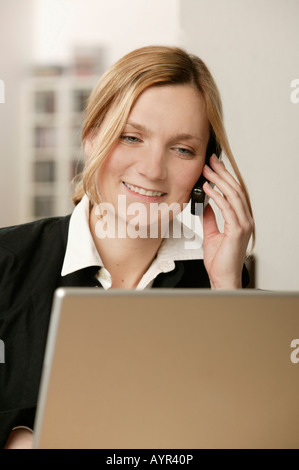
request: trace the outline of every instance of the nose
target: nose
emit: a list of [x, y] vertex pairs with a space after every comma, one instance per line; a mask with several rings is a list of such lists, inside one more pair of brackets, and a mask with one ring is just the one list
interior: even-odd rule
[[138, 161], [137, 169], [140, 175], [151, 181], [165, 180], [167, 176], [167, 153], [163, 147], [159, 146], [155, 146], [148, 149]]

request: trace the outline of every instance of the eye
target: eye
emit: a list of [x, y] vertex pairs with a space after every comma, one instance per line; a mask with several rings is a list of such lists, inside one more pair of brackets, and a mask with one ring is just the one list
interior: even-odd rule
[[189, 149], [180, 147], [175, 148], [173, 149], [178, 152], [180, 154], [184, 156], [194, 156], [195, 154], [195, 152]]
[[133, 144], [141, 142], [142, 141], [138, 138], [134, 136], [128, 135], [121, 135], [120, 138], [121, 141], [128, 143]]

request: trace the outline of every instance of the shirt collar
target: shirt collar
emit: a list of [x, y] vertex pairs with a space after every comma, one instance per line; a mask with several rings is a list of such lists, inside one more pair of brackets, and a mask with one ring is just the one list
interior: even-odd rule
[[136, 289], [144, 289], [144, 288], [152, 285], [154, 279], [161, 273], [166, 273], [172, 271], [175, 267], [175, 261], [203, 259], [202, 237], [201, 237], [195, 232], [176, 218], [174, 218], [172, 226], [172, 230], [168, 237], [164, 238], [155, 258], [145, 274], [143, 275]]
[[[191, 228], [175, 217], [170, 231], [164, 239], [153, 262], [142, 278], [137, 288], [143, 288], [147, 285], [161, 272], [169, 272], [175, 268], [175, 261], [182, 260], [188, 260], [203, 259], [202, 237]], [[64, 260], [61, 275], [64, 276], [81, 269], [91, 266], [96, 266], [103, 267], [103, 263], [95, 246], [89, 227], [89, 199], [85, 194], [81, 201], [75, 208], [71, 216], [70, 221], [67, 246]]]
[[67, 245], [65, 256], [62, 268], [61, 275], [64, 276], [81, 269], [91, 266], [104, 266], [95, 246], [89, 227], [89, 199], [85, 194], [78, 205], [75, 208], [71, 216], [70, 220]]

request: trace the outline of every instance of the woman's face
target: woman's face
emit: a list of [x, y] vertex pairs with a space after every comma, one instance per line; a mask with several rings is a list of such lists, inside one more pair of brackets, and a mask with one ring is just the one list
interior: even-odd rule
[[127, 208], [130, 203], [140, 203], [148, 209], [151, 203], [159, 204], [163, 202], [170, 205], [177, 202], [183, 209], [183, 203], [189, 202], [191, 190], [201, 174], [205, 161], [205, 156], [209, 135], [209, 125], [203, 97], [196, 89], [189, 85], [173, 85], [147, 88], [140, 96], [133, 107], [119, 141], [115, 146], [105, 161], [98, 175], [98, 187], [102, 201], [113, 205], [117, 213], [119, 196], [125, 196]]

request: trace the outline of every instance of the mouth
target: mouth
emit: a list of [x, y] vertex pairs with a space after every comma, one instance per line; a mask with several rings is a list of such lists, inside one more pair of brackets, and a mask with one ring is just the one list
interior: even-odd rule
[[126, 186], [129, 190], [141, 195], [152, 197], [160, 197], [165, 195], [166, 193], [158, 191], [152, 190], [147, 189], [136, 186], [133, 185], [123, 181], [122, 183]]

